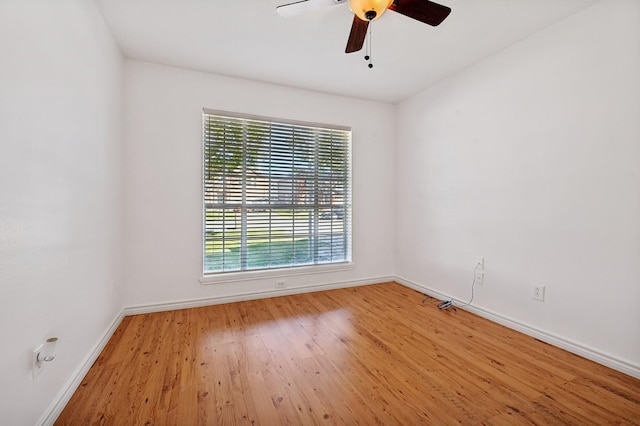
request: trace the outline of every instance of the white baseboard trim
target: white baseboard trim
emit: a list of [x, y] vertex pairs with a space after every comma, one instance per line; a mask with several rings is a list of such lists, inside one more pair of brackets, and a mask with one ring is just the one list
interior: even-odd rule
[[[631, 363], [573, 341], [536, 328], [480, 307], [471, 305], [461, 308], [491, 321], [528, 335], [544, 342], [568, 351], [618, 371], [633, 377], [640, 379], [640, 366]], [[452, 300], [460, 304], [464, 304], [465, 302], [412, 281], [396, 276], [394, 280], [398, 283], [427, 295], [442, 300]]]
[[[56, 420], [122, 321], [125, 316], [205, 306], [312, 292], [377, 284], [394, 281], [409, 288], [439, 299], [452, 299], [462, 305], [463, 302], [425, 286], [397, 276], [389, 276], [356, 280], [326, 283], [308, 286], [303, 286], [243, 293], [218, 297], [194, 299], [124, 307], [113, 320], [78, 368], [71, 377], [37, 424], [41, 426], [53, 425]], [[475, 306], [468, 306], [463, 309], [502, 325], [606, 366], [636, 378], [640, 379], [640, 366], [622, 360], [572, 341], [535, 328], [485, 309]]]
[[38, 422], [39, 426], [52, 426], [90, 369], [125, 316], [197, 307], [257, 299], [328, 290], [375, 284], [394, 281], [395, 277], [390, 276], [358, 280], [334, 282], [308, 286], [303, 286], [243, 293], [217, 297], [186, 300], [125, 307], [116, 316], [87, 355], [78, 369], [76, 370]]
[[62, 389], [56, 398], [38, 422], [37, 424], [41, 426], [52, 426], [66, 405], [69, 401], [91, 367], [97, 359], [111, 337], [113, 335], [125, 316], [123, 308], [111, 322], [108, 327], [102, 334], [99, 339]]
[[305, 293], [375, 284], [394, 281], [395, 277], [389, 276], [355, 280], [325, 283], [307, 286], [291, 287], [280, 289], [273, 289], [242, 293], [222, 296], [166, 302], [125, 307], [124, 312], [124, 316], [158, 312], [165, 311], [198, 307], [243, 301], [274, 297]]

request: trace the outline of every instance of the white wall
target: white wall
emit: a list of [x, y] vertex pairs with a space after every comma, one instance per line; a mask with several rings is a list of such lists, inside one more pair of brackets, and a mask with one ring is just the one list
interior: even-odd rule
[[133, 305], [235, 295], [275, 289], [275, 278], [201, 286], [199, 279], [202, 274], [202, 203], [201, 199], [202, 141], [202, 109], [207, 108], [289, 119], [352, 126], [353, 132], [353, 270], [291, 277], [285, 280], [289, 288], [388, 277], [393, 274], [393, 166], [394, 111], [391, 105], [358, 100], [140, 62], [127, 60], [125, 64], [125, 171], [126, 193], [125, 235], [126, 305]]
[[[462, 72], [401, 103], [397, 109], [396, 186], [398, 190], [396, 258], [397, 274], [405, 279], [459, 299], [469, 299], [475, 255], [485, 256], [486, 270], [485, 285], [476, 287], [474, 305], [608, 356], [638, 370], [640, 366], [640, 200], [640, 1], [616, 0], [602, 2]], [[546, 300], [543, 304], [531, 299], [533, 284], [546, 285]]]
[[[125, 60], [125, 122], [121, 127], [122, 59], [91, 0], [0, 0], [0, 333], [4, 348], [0, 368], [0, 413], [3, 424], [32, 425], [46, 412], [124, 305], [148, 304], [273, 290], [273, 278], [204, 286], [197, 281], [201, 274], [201, 111], [203, 107], [278, 117], [351, 126], [354, 132], [354, 266], [353, 270], [288, 278], [289, 287], [367, 280], [396, 275], [461, 299], [468, 297], [474, 255], [486, 256], [486, 285], [477, 288], [475, 303], [483, 308], [601, 352], [639, 368], [640, 355], [640, 251], [640, 7], [634, 0], [605, 1], [397, 105], [393, 106]], [[30, 374], [30, 350], [54, 334], [60, 338], [58, 357], [34, 382]], [[547, 285], [547, 299], [543, 304], [530, 299], [532, 284]], [[120, 238], [120, 218], [123, 211], [125, 236]], [[120, 129], [127, 144], [121, 153]]]
[[[122, 307], [121, 295], [112, 291], [112, 280], [117, 289], [119, 278], [119, 176], [120, 110], [122, 90], [122, 59], [93, 2], [88, 0], [1, 0], [0, 6], [0, 340], [2, 347], [0, 362], [0, 423], [8, 425], [34, 425], [49, 408]], [[49, 364], [35, 381], [31, 375], [31, 350], [50, 336], [59, 336], [58, 358]]]

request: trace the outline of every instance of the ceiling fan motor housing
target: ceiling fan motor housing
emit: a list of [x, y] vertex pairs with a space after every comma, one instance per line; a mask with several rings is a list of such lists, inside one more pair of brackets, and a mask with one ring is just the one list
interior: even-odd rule
[[393, 0], [349, 0], [349, 6], [356, 16], [364, 21], [372, 21], [380, 17], [384, 12], [393, 2]]

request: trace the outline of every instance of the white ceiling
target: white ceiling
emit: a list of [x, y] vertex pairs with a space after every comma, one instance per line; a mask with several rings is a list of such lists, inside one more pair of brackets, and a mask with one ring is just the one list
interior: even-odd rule
[[140, 60], [312, 90], [386, 102], [395, 103], [495, 52], [499, 51], [593, 4], [598, 0], [442, 0], [438, 2], [453, 8], [450, 15], [439, 27], [432, 27], [390, 11], [372, 23], [372, 57], [375, 68], [369, 69], [363, 57], [364, 51], [346, 55], [344, 51], [353, 16], [346, 3], [290, 18], [283, 18], [276, 13], [276, 7], [291, 0], [96, 0], [125, 57]]

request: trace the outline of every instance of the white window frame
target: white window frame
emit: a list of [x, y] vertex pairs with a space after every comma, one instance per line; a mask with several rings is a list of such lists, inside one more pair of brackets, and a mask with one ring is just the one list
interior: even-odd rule
[[[202, 206], [203, 217], [202, 250], [202, 275], [199, 281], [203, 284], [211, 284], [219, 282], [241, 281], [262, 278], [312, 274], [353, 269], [352, 257], [351, 202], [352, 193], [351, 174], [351, 128], [342, 126], [331, 125], [282, 119], [269, 117], [241, 114], [215, 110], [203, 109], [203, 147]], [[344, 228], [346, 243], [344, 260], [319, 263], [308, 263], [297, 265], [276, 266], [263, 269], [246, 269], [246, 262], [240, 266], [245, 269], [226, 271], [205, 271], [205, 262], [207, 238], [207, 226], [206, 209], [211, 207], [212, 203], [207, 203], [205, 192], [205, 149], [207, 142], [205, 128], [208, 116], [215, 116], [238, 120], [250, 120], [280, 125], [300, 126], [325, 130], [336, 130], [349, 132], [346, 163], [347, 172], [346, 191], [344, 205]], [[247, 200], [243, 190], [242, 206], [243, 210], [241, 227], [242, 231], [246, 236], [246, 218]], [[314, 212], [316, 223], [319, 216], [318, 206], [316, 204]], [[243, 171], [243, 175], [245, 178], [247, 173]], [[244, 177], [242, 187], [245, 188]], [[317, 235], [313, 234], [314, 239]]]

